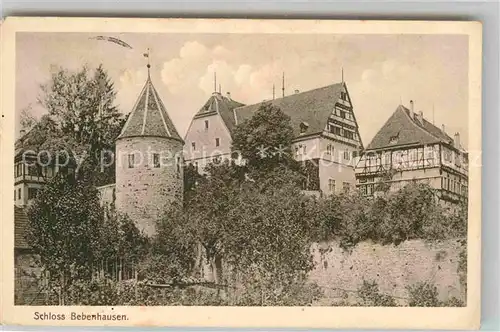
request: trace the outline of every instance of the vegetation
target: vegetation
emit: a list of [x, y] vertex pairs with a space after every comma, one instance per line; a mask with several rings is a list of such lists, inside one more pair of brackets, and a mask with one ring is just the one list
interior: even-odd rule
[[[79, 165], [78, 172], [79, 176], [87, 178], [97, 186], [114, 182], [114, 174], [115, 168], [112, 162], [116, 139], [124, 123], [125, 119], [114, 104], [116, 95], [114, 86], [103, 67], [99, 66], [92, 71], [85, 67], [77, 71], [59, 70], [53, 74], [49, 82], [41, 86], [41, 91], [38, 101], [48, 112], [37, 121], [33, 118], [29, 107], [22, 111], [21, 118], [22, 127], [31, 131], [22, 142], [23, 146], [38, 153], [44, 151], [41, 157], [45, 163], [49, 157], [53, 162], [55, 156], [70, 157], [73, 164]], [[106, 163], [100, 162], [103, 157]]]
[[[313, 242], [339, 239], [342, 247], [348, 249], [363, 241], [397, 245], [409, 239], [437, 240], [466, 237], [466, 208], [448, 212], [436, 202], [433, 190], [424, 184], [409, 184], [398, 192], [369, 199], [354, 192], [322, 198], [304, 195], [303, 190], [308, 168], [294, 160], [291, 147], [293, 132], [289, 119], [280, 109], [264, 103], [252, 118], [238, 126], [234, 132], [233, 153], [239, 152], [247, 162], [242, 166], [229, 161], [208, 165], [203, 176], [192, 166], [186, 166], [184, 204], [172, 205], [158, 222], [156, 235], [151, 239], [145, 238], [128, 217], [119, 215], [112, 206], [108, 209], [101, 208], [95, 186], [108, 177], [96, 178], [93, 174], [99, 172], [95, 157], [90, 158], [76, 178], [60, 174], [51, 180], [38, 195], [28, 212], [31, 243], [49, 274], [59, 304], [108, 305], [129, 304], [154, 305], [312, 305], [322, 294], [317, 285], [308, 282], [308, 273], [314, 268], [310, 248]], [[60, 70], [44, 88], [41, 100], [50, 113], [34, 126], [31, 144], [41, 149], [69, 147], [93, 156], [113, 146], [121, 119], [112, 103], [115, 95], [112, 84], [100, 66], [92, 76], [87, 69], [74, 73]], [[136, 276], [133, 285], [117, 281], [105, 273], [95, 274], [96, 266], [103, 260], [122, 259], [134, 265]], [[365, 281], [357, 292], [362, 306], [396, 306], [394, 298], [380, 293], [376, 282]], [[425, 283], [409, 286], [410, 306], [439, 306], [436, 287]], [[202, 287], [201, 278], [210, 280], [210, 287]], [[450, 300], [449, 305], [460, 304], [455, 300]]]

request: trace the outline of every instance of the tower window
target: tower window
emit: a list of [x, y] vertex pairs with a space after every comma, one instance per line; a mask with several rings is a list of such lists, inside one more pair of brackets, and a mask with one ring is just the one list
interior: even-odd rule
[[159, 154], [155, 153], [153, 155], [153, 167], [155, 168], [159, 168], [160, 166], [160, 161]]
[[129, 154], [128, 157], [128, 168], [134, 168], [135, 166], [135, 155], [133, 154]]
[[220, 139], [219, 138], [215, 138], [215, 143], [216, 147], [219, 147], [220, 143]]
[[18, 191], [18, 198], [20, 201], [21, 197], [21, 188], [19, 188]]
[[209, 121], [207, 120], [205, 120], [205, 130], [208, 130], [209, 126]]
[[340, 111], [340, 114], [341, 118], [346, 118], [346, 112], [344, 111]]
[[327, 154], [332, 155], [334, 150], [334, 148], [332, 144], [328, 144], [327, 147]]
[[192, 144], [192, 150], [196, 150], [196, 143], [194, 142], [192, 142], [191, 146]]
[[341, 92], [341, 99], [343, 100], [347, 100], [347, 93], [345, 92]]

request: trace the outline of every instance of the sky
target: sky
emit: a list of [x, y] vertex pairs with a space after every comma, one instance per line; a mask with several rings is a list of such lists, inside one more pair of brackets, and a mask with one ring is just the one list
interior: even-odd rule
[[[116, 34], [84, 33], [22, 33], [16, 35], [16, 131], [21, 110], [30, 106], [36, 118], [47, 112], [37, 102], [41, 84], [47, 83], [52, 73], [60, 67], [76, 71], [84, 65], [94, 68], [102, 64], [114, 83], [117, 93], [116, 103], [122, 113], [130, 112], [147, 78], [147, 59], [142, 55], [150, 48], [151, 78], [179, 132], [184, 135], [194, 114], [201, 108], [214, 90], [214, 71], [217, 76], [217, 90], [220, 83], [222, 93], [230, 92], [233, 99], [246, 104], [253, 104], [272, 97], [273, 83], [278, 96], [281, 92], [283, 71], [285, 75], [285, 94], [292, 94], [295, 90], [304, 91], [340, 82], [343, 74], [353, 105], [363, 142], [365, 147], [400, 104], [409, 107], [409, 100], [415, 101], [415, 111], [423, 111], [424, 117], [439, 127], [444, 123], [448, 135], [460, 132], [462, 144], [467, 148], [468, 123], [468, 37], [464, 35], [415, 35], [263, 34], [240, 34], [132, 33]], [[107, 41], [90, 39], [99, 35], [116, 37], [131, 45], [132, 50]]]

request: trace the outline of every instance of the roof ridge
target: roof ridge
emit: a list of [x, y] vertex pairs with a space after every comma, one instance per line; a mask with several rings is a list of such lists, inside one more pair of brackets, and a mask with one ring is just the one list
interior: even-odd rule
[[[438, 137], [421, 126], [417, 125], [414, 120], [413, 118], [412, 120], [410, 116], [407, 111], [406, 113], [407, 108], [402, 105], [399, 105], [404, 108], [403, 109], [405, 116], [409, 119], [412, 124], [427, 134], [431, 136], [439, 141], [441, 141], [441, 138]], [[425, 120], [423, 117], [421, 118], [424, 120]]]
[[260, 104], [267, 102], [273, 102], [283, 100], [290, 97], [299, 96], [308, 93], [316, 92], [316, 91], [332, 87], [337, 85], [341, 85], [345, 82], [338, 82], [340, 83], [336, 83], [319, 87], [312, 89], [295, 93], [281, 97], [273, 99], [267, 100], [265, 100], [258, 102], [250, 104], [245, 104], [234, 108], [233, 111], [237, 111], [237, 110], [247, 106], [250, 106]]

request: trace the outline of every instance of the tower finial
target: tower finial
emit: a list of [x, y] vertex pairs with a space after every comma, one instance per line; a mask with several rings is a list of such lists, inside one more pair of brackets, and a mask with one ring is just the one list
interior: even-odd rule
[[283, 71], [282, 82], [282, 97], [285, 97], [285, 74]]
[[146, 58], [147, 58], [147, 63], [148, 75], [148, 79], [150, 76], [150, 66], [151, 68], [150, 61], [150, 50], [151, 49], [147, 48], [147, 52], [142, 55]]

